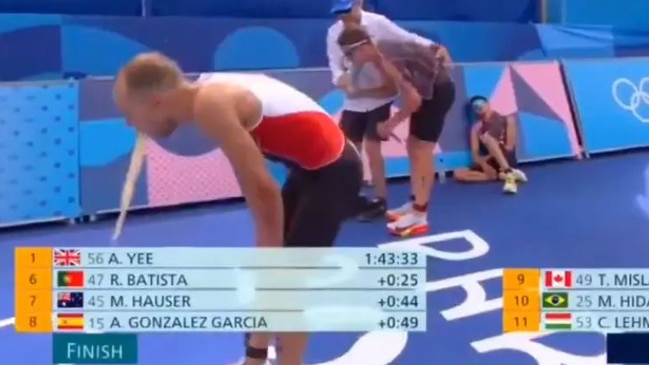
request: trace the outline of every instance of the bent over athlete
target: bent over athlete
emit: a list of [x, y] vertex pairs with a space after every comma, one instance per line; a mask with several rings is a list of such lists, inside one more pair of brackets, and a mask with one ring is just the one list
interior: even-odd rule
[[444, 126], [446, 115], [453, 105], [455, 98], [455, 86], [447, 66], [451, 59], [445, 48], [439, 45], [425, 46], [415, 42], [382, 40], [373, 42], [365, 28], [358, 25], [348, 24], [338, 37], [338, 42], [347, 58], [356, 66], [371, 63], [378, 69], [386, 82], [396, 84], [403, 100], [401, 109], [386, 121], [378, 124], [378, 134], [385, 138], [399, 124], [409, 118], [410, 122], [409, 135], [406, 145], [411, 167], [411, 182], [412, 194], [411, 201], [398, 208], [387, 212], [388, 219], [392, 221], [387, 227], [393, 235], [408, 236], [425, 233], [429, 230], [427, 217], [428, 207], [435, 176], [434, 163], [434, 150]]
[[[131, 124], [141, 133], [154, 138], [166, 137], [172, 134], [180, 124], [194, 122], [202, 132], [215, 141], [228, 158], [240, 183], [242, 191], [254, 219], [258, 246], [265, 247], [327, 247], [333, 245], [343, 221], [352, 215], [362, 183], [362, 167], [359, 153], [347, 141], [336, 123], [315, 101], [287, 84], [260, 74], [237, 74], [221, 73], [205, 74], [196, 82], [188, 81], [174, 61], [158, 53], [138, 55], [119, 72], [114, 91], [117, 103]], [[278, 335], [282, 349], [278, 356], [280, 365], [301, 365], [308, 335], [300, 333], [283, 333]], [[249, 336], [245, 365], [264, 364], [271, 336], [267, 334], [254, 334]], [[290, 169], [288, 180], [281, 190], [266, 167], [263, 156], [284, 162]], [[127, 186], [135, 183], [127, 178]]]

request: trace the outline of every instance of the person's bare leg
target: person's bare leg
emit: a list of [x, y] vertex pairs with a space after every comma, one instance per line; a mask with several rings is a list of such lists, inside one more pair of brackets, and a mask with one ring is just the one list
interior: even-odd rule
[[[261, 356], [264, 350], [266, 353], [271, 341], [272, 335], [268, 333], [254, 333], [249, 336], [247, 341], [246, 348], [246, 356], [243, 365], [265, 365], [266, 361], [266, 356]], [[252, 354], [253, 356], [249, 357], [250, 353], [247, 352], [251, 350], [259, 354]]]
[[435, 143], [417, 139], [416, 137], [410, 136], [407, 141], [407, 147], [411, 168], [411, 186], [414, 197], [414, 204], [420, 206], [427, 206], [429, 202], [434, 184], [435, 178], [435, 160], [434, 155]]
[[483, 182], [494, 181], [494, 179], [490, 178], [487, 174], [481, 171], [477, 171], [469, 169], [461, 169], [453, 172], [453, 176], [456, 181], [466, 183], [476, 183]]
[[518, 190], [517, 183], [518, 179], [514, 173], [498, 141], [492, 136], [488, 134], [483, 134], [480, 138], [481, 141], [485, 146], [489, 153], [496, 161], [499, 167], [498, 175], [504, 182], [503, 191], [508, 194], [515, 194]]
[[365, 139], [364, 144], [365, 150], [368, 160], [369, 167], [376, 198], [382, 199], [385, 201], [387, 197], [387, 186], [385, 172], [385, 164], [381, 149], [381, 141], [378, 141], [369, 139]]
[[407, 141], [407, 149], [410, 161], [411, 175], [410, 179], [413, 198], [410, 212], [387, 224], [388, 230], [397, 235], [408, 235], [421, 234], [427, 232], [429, 228], [428, 223], [428, 208], [434, 182], [435, 167], [434, 148], [436, 143], [424, 141], [410, 135]]
[[308, 341], [308, 333], [283, 333], [278, 335], [278, 340], [281, 347], [277, 354], [278, 362], [279, 365], [303, 365], [303, 361], [305, 354]]
[[491, 156], [496, 159], [496, 161], [501, 170], [506, 172], [512, 169], [510, 165], [508, 161], [500, 146], [500, 143], [494, 137], [489, 134], [484, 134], [479, 138], [488, 151]]

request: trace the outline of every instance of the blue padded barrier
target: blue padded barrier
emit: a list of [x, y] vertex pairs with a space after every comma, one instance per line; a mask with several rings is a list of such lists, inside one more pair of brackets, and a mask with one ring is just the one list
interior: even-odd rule
[[[135, 135], [117, 111], [111, 97], [112, 79], [89, 78], [80, 82], [33, 82], [0, 84], [0, 178], [0, 225], [11, 225], [35, 221], [76, 217], [116, 209]], [[565, 61], [562, 65], [555, 61], [467, 64], [455, 66], [452, 73], [457, 85], [456, 103], [450, 112], [436, 153], [440, 168], [451, 170], [471, 166], [468, 136], [470, 125], [465, 112], [464, 104], [470, 96], [478, 94], [488, 96], [495, 111], [514, 117], [519, 128], [518, 158], [521, 162], [580, 157], [583, 151], [594, 153], [649, 146], [649, 106], [644, 95], [649, 93], [649, 79], [644, 75], [649, 66], [649, 59], [612, 59], [608, 60]], [[155, 207], [235, 197], [240, 194], [236, 182], [220, 152], [193, 128], [189, 127], [179, 131], [172, 141], [149, 145], [145, 174], [136, 187], [136, 206]], [[270, 71], [266, 73], [298, 88], [312, 97], [333, 115], [337, 115], [342, 105], [342, 94], [330, 85], [328, 69]], [[392, 142], [385, 146], [388, 176], [408, 176], [405, 146]], [[279, 182], [285, 178], [285, 168], [275, 164], [268, 165]], [[186, 173], [187, 166], [201, 170], [201, 174]], [[397, 131], [404, 138], [408, 132], [405, 128]]]
[[[158, 50], [176, 59], [187, 72], [201, 72], [213, 70], [252, 70], [327, 67], [325, 40], [326, 30], [333, 22], [333, 18], [238, 18], [232, 17], [210, 18], [170, 17], [156, 18], [93, 16], [24, 15], [0, 14], [0, 49], [10, 49], [12, 52], [0, 52], [0, 81], [59, 79], [65, 77], [105, 76], [114, 74], [123, 63], [137, 53], [148, 50]], [[429, 20], [405, 20], [397, 22], [401, 27], [447, 45], [456, 62], [525, 61], [567, 58], [609, 58], [619, 56], [649, 56], [649, 33], [639, 30], [632, 31], [610, 26], [581, 26], [539, 25], [517, 23], [433, 21]]]
[[78, 145], [79, 131], [77, 103], [79, 91], [75, 82], [60, 82], [44, 84], [13, 84], [0, 87], [0, 188], [0, 225], [16, 222], [78, 217], [80, 211], [79, 182], [79, 156]]

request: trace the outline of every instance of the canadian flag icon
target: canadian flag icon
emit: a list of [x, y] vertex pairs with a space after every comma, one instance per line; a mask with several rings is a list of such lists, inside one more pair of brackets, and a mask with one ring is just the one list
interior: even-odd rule
[[546, 288], [572, 288], [572, 271], [546, 271], [545, 274], [545, 280], [544, 278]]

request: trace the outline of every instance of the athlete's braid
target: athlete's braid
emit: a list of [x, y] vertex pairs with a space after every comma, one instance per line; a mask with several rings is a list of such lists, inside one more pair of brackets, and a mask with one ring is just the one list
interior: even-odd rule
[[127, 214], [128, 208], [130, 207], [133, 197], [135, 189], [135, 185], [143, 167], [145, 156], [145, 145], [148, 139], [144, 134], [138, 133], [133, 151], [132, 151], [130, 163], [127, 173], [121, 196], [120, 209], [113, 236], [113, 240], [118, 239], [121, 234], [122, 230]]

